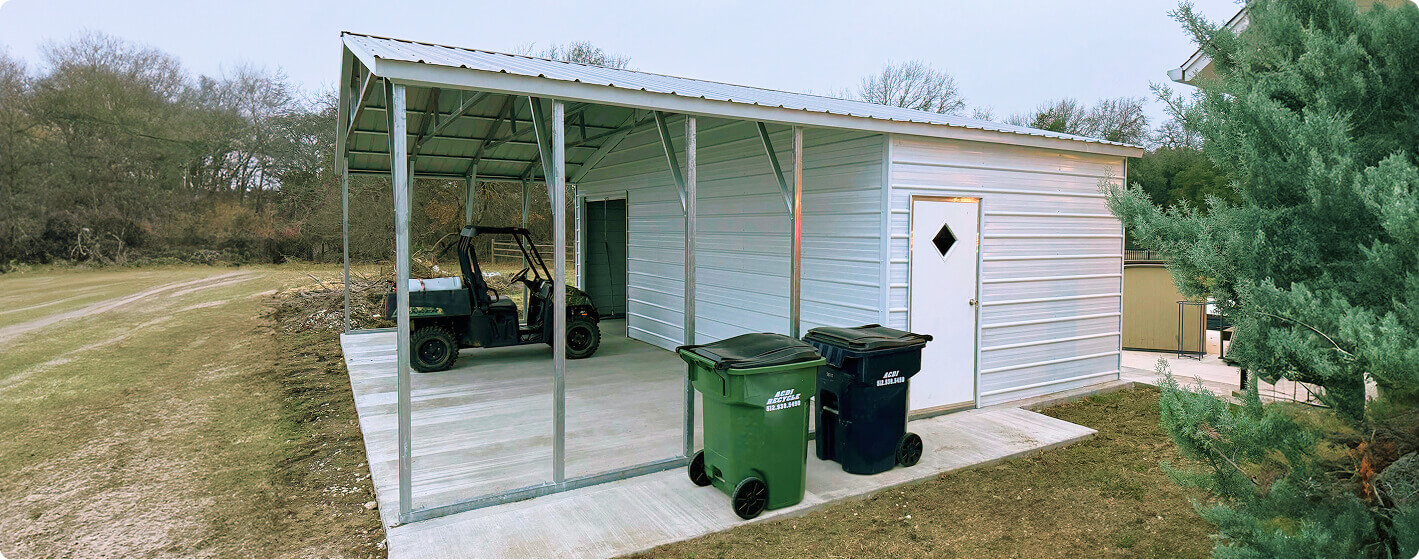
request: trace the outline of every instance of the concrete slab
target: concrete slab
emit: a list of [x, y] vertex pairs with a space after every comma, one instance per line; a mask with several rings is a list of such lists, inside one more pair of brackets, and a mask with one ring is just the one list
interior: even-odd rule
[[[609, 557], [633, 553], [663, 544], [691, 538], [747, 523], [731, 512], [728, 496], [711, 487], [696, 487], [677, 469], [387, 529], [390, 558], [443, 558], [466, 557], [555, 558]], [[767, 512], [754, 522], [801, 514], [834, 501], [865, 496], [898, 485], [934, 477], [940, 473], [999, 461], [1077, 442], [1094, 434], [1094, 430], [1021, 409], [979, 409], [911, 422], [910, 429], [923, 437], [927, 451], [918, 465], [871, 476], [845, 474], [837, 463], [808, 459], [807, 492], [801, 504]]]
[[[1158, 360], [1164, 360], [1180, 385], [1191, 386], [1199, 384], [1218, 395], [1229, 396], [1240, 389], [1240, 368], [1225, 363], [1215, 354], [1208, 354], [1199, 359], [1185, 357], [1181, 358], [1172, 352], [1123, 351], [1121, 380], [1157, 385], [1161, 377], [1155, 371]], [[1316, 402], [1304, 385], [1286, 380], [1280, 380], [1275, 384], [1260, 382], [1258, 388], [1261, 398], [1265, 401], [1281, 400], [1303, 402]]]
[[[433, 373], [412, 372], [412, 472], [415, 509], [427, 508], [551, 481], [552, 399], [552, 361], [550, 347], [541, 344], [506, 348], [464, 350], [454, 369]], [[569, 362], [566, 384], [566, 472], [569, 477], [595, 474], [681, 455], [684, 364], [671, 352], [625, 337], [624, 321], [605, 321], [602, 345], [594, 357]], [[342, 335], [342, 343], [367, 452], [384, 524], [393, 525], [397, 520], [397, 384], [394, 364], [395, 336], [391, 331]]]
[[[342, 341], [391, 558], [488, 557], [603, 557], [620, 555], [745, 524], [731, 512], [728, 497], [713, 488], [694, 487], [678, 469], [398, 526], [394, 336], [390, 331], [344, 335]], [[465, 351], [455, 370], [412, 376], [415, 507], [430, 507], [550, 480], [551, 361], [549, 348], [540, 345], [502, 349]], [[672, 353], [625, 337], [622, 323], [604, 322], [603, 346], [594, 358], [569, 363], [567, 411], [568, 476], [591, 474], [677, 455], [681, 449], [683, 365]], [[908, 427], [922, 437], [927, 449], [919, 465], [872, 476], [845, 474], [837, 464], [808, 458], [807, 496], [799, 505], [765, 513], [756, 521], [800, 514], [830, 502], [859, 497], [946, 472], [1042, 451], [1088, 438], [1094, 430], [1017, 408], [993, 407], [914, 421]]]

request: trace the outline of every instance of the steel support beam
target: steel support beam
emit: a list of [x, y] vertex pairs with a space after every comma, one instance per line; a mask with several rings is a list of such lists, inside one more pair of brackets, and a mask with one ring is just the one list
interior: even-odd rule
[[[697, 195], [697, 119], [693, 116], [687, 116], [685, 123], [685, 142], [686, 166], [684, 182], [685, 198], [685, 235], [684, 280], [684, 345], [696, 344], [696, 256], [695, 243], [697, 235]], [[688, 375], [684, 379], [683, 435], [683, 453], [687, 458], [694, 453], [694, 432], [695, 390]]]
[[785, 178], [776, 152], [773, 146], [764, 122], [756, 122], [757, 129], [767, 156], [771, 170], [784, 198], [787, 210], [793, 213], [793, 191]]
[[405, 85], [386, 82], [386, 94], [394, 110], [387, 112], [391, 133], [391, 179], [395, 216], [396, 319], [397, 379], [397, 417], [399, 498], [399, 519], [405, 523], [413, 509], [412, 491], [411, 438], [410, 324], [409, 317], [410, 235], [410, 194], [412, 182], [408, 172], [406, 90]]
[[800, 338], [801, 280], [802, 224], [801, 204], [803, 188], [804, 166], [804, 151], [803, 126], [793, 126], [794, 153], [793, 172], [793, 196], [790, 204], [792, 225], [792, 246], [790, 284], [789, 334], [794, 338]]
[[560, 483], [546, 482], [499, 493], [460, 501], [446, 505], [417, 510], [411, 514], [409, 522], [413, 522], [431, 519], [465, 511], [526, 500], [565, 491], [597, 485], [673, 469], [684, 468], [688, 462], [685, 457], [675, 457], [642, 464], [627, 468], [603, 473], [572, 478]]
[[478, 181], [476, 177], [477, 164], [474, 163], [465, 177], [465, 186], [464, 217], [463, 225], [469, 225], [473, 223], [473, 217], [474, 209], [479, 200], [478, 197]]
[[578, 183], [592, 170], [632, 132], [636, 125], [634, 111], [620, 126], [618, 130], [606, 137], [606, 141], [589, 156], [568, 181], [573, 184]]
[[[587, 147], [586, 144], [621, 134], [623, 132], [633, 132], [648, 124], [653, 124], [653, 119], [651, 114], [648, 112], [637, 120], [632, 121], [627, 124], [623, 121], [623, 124], [614, 129], [595, 134], [588, 137], [568, 144], [568, 148], [574, 148]], [[636, 114], [634, 111], [632, 117]]]
[[[410, 174], [410, 178], [419, 179], [455, 181], [462, 181], [468, 176], [464, 173], [440, 173], [419, 172]], [[386, 169], [351, 169], [347, 172], [352, 176], [375, 176], [386, 178], [390, 176], [391, 171]], [[489, 182], [495, 181], [500, 182], [514, 182], [522, 180], [521, 176], [492, 175], [480, 173], [476, 176], [480, 181]]]
[[[430, 89], [426, 102], [426, 109], [422, 118], [422, 129], [421, 138], [432, 135], [435, 119], [439, 114], [438, 110], [442, 89], [435, 87]], [[409, 147], [409, 152], [411, 161], [417, 159], [422, 142], [420, 141]]]
[[[347, 110], [350, 114], [348, 122], [344, 124], [345, 133], [346, 139], [350, 136], [355, 126], [365, 109], [366, 102], [374, 88], [377, 78], [367, 69], [365, 78], [360, 88], [359, 93], [355, 101], [355, 105]], [[347, 142], [344, 149], [349, 150], [349, 143]]]
[[349, 239], [349, 174], [342, 157], [339, 163], [341, 178], [341, 207], [342, 225], [343, 289], [343, 332], [349, 332], [351, 328], [350, 262]]
[[[530, 185], [529, 181], [525, 179], [521, 181], [522, 192], [521, 219], [521, 226], [528, 229], [530, 217]], [[522, 288], [523, 292], [523, 302], [529, 301], [530, 291], [528, 287], [524, 284]], [[523, 253], [524, 267], [531, 265], [527, 255]]]
[[[476, 175], [476, 170], [477, 166], [481, 161], [486, 150], [490, 139], [496, 136], [501, 127], [502, 120], [500, 119], [495, 121], [489, 132], [487, 139], [479, 139], [470, 164], [466, 173], [472, 175]], [[515, 97], [508, 96], [500, 113], [506, 115], [508, 120], [512, 121], [513, 117], [514, 103]]]
[[[520, 133], [514, 128], [513, 134], [505, 139], [496, 140], [491, 142], [489, 148], [496, 147], [505, 143], [515, 141], [525, 135], [529, 131], [525, 129]], [[582, 103], [577, 103], [572, 110], [567, 112], [568, 118], [572, 115], [579, 114], [591, 106], [590, 104]], [[533, 116], [533, 128], [536, 128], [537, 119], [535, 113]], [[529, 97], [530, 100], [537, 100], [538, 98]], [[541, 106], [534, 102], [534, 106]], [[598, 128], [605, 129], [605, 127], [595, 127]], [[582, 126], [589, 128], [585, 125]]]
[[553, 335], [554, 362], [553, 469], [553, 482], [560, 484], [565, 482], [565, 396], [567, 315], [566, 308], [566, 262], [565, 147], [565, 107], [562, 101], [553, 100], [551, 115], [551, 154], [549, 172], [546, 177], [549, 189], [553, 223], [554, 326]]
[[667, 162], [670, 171], [676, 184], [682, 205], [682, 210], [688, 210], [685, 178], [679, 166], [666, 122], [667, 118], [661, 111], [655, 111], [654, 118], [661, 141], [662, 146]]
[[[544, 183], [547, 185], [549, 200], [553, 200], [553, 176], [556, 172], [552, 169], [555, 165], [552, 153], [554, 149], [561, 149], [565, 155], [565, 144], [557, 144], [549, 135], [548, 118], [542, 105], [541, 99], [529, 97], [529, 101], [532, 118], [532, 127], [538, 142], [538, 160], [540, 160], [543, 171]], [[536, 162], [532, 162], [526, 172], [528, 180], [536, 166]], [[554, 105], [558, 102], [554, 101]]]
[[[411, 149], [412, 152], [417, 154], [424, 143], [435, 137], [479, 102], [486, 98], [489, 94], [486, 92], [479, 92], [471, 97], [463, 101], [459, 107], [451, 115], [441, 116], [439, 120], [431, 129], [427, 129], [425, 133], [420, 136]], [[437, 110], [436, 104], [434, 109]]]
[[342, 279], [343, 295], [342, 332], [347, 333], [351, 330], [350, 317], [349, 231], [349, 218], [348, 214], [349, 188], [348, 158], [343, 153], [349, 140], [350, 120], [352, 113], [349, 103], [357, 97], [352, 72], [357, 71], [358, 63], [349, 54], [343, 54], [341, 84], [344, 89], [344, 94], [337, 107], [338, 116], [336, 130], [336, 164], [340, 179], [341, 208], [342, 252], [343, 270]]

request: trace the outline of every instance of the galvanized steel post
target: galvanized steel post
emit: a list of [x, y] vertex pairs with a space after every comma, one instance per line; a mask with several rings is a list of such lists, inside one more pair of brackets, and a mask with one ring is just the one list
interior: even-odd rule
[[565, 106], [560, 100], [553, 100], [551, 122], [552, 177], [547, 177], [550, 188], [553, 224], [554, 324], [553, 341], [555, 374], [554, 381], [553, 452], [553, 478], [555, 483], [562, 483], [565, 479], [565, 393], [567, 317], [566, 306], [566, 274], [565, 173]]
[[[696, 263], [695, 250], [697, 211], [696, 198], [697, 168], [697, 121], [695, 116], [687, 116], [685, 124], [686, 144], [685, 199], [684, 318], [684, 345], [695, 344], [696, 287], [695, 274]], [[687, 375], [684, 381], [684, 416], [683, 447], [684, 455], [688, 457], [694, 453], [694, 428], [695, 390]]]
[[410, 273], [410, 194], [412, 182], [409, 177], [407, 150], [406, 90], [404, 85], [386, 82], [386, 97], [388, 109], [391, 174], [395, 215], [395, 250], [397, 325], [397, 416], [399, 500], [399, 519], [405, 522], [413, 509], [411, 480], [411, 406], [409, 296], [408, 289]]
[[350, 260], [349, 243], [349, 192], [348, 188], [349, 180], [348, 166], [345, 156], [341, 155], [338, 162], [341, 178], [342, 239], [343, 267], [343, 332], [349, 332], [351, 328]]
[[[522, 191], [521, 224], [522, 228], [528, 228], [530, 212], [530, 193], [528, 180], [521, 181]], [[522, 287], [524, 307], [527, 307], [526, 302], [530, 301], [530, 289], [525, 285]], [[531, 265], [525, 252], [523, 255], [523, 266], [526, 267]]]
[[464, 208], [464, 225], [468, 225], [472, 224], [474, 206], [478, 202], [477, 183], [477, 162], [471, 164], [465, 178], [465, 186], [466, 190]]
[[803, 126], [793, 126], [794, 149], [792, 219], [792, 251], [790, 277], [789, 325], [790, 335], [795, 338], [800, 338], [801, 255], [802, 247], [802, 199], [804, 168], [804, 151]]

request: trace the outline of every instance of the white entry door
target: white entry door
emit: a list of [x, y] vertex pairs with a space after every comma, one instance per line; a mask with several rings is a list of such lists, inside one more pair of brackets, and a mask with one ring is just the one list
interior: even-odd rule
[[923, 350], [921, 371], [910, 381], [910, 406], [911, 410], [934, 409], [939, 410], [973, 405], [975, 397], [976, 308], [978, 265], [979, 200], [972, 198], [913, 197], [911, 208], [911, 231], [909, 323], [911, 332], [933, 335], [933, 339]]

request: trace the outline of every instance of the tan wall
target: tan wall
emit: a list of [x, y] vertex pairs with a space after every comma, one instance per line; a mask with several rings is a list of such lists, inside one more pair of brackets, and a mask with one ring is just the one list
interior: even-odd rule
[[[1177, 290], [1170, 274], [1162, 264], [1130, 264], [1125, 266], [1124, 273], [1122, 312], [1123, 316], [1123, 348], [1174, 351], [1179, 350], [1178, 337], [1178, 301], [1185, 298]], [[1205, 321], [1205, 310], [1199, 306], [1187, 306], [1185, 312], [1183, 329], [1184, 337], [1183, 351], [1202, 352], [1203, 338], [1200, 331], [1201, 323]]]

